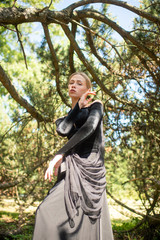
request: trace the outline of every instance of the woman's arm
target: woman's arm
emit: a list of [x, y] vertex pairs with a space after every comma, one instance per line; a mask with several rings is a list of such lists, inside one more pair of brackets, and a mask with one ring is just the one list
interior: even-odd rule
[[51, 161], [50, 160], [49, 166], [46, 171], [45, 174], [45, 180], [48, 179], [50, 180], [48, 181], [51, 181], [53, 173], [53, 167], [54, 169], [54, 174], [56, 177], [58, 173], [58, 169], [61, 164], [61, 163], [63, 159], [63, 155], [61, 154], [56, 155]]
[[82, 127], [73, 135], [70, 139], [57, 153], [58, 154], [64, 154], [71, 150], [73, 148], [81, 143], [89, 137], [94, 133], [98, 125], [98, 124], [102, 118], [103, 114], [103, 108], [101, 103], [99, 102], [95, 102], [91, 105], [90, 110], [90, 112], [88, 117], [86, 121]]
[[57, 131], [60, 136], [67, 136], [71, 130], [75, 122], [76, 118], [77, 115], [80, 109], [89, 105], [87, 104], [92, 100], [91, 96], [88, 100], [87, 97], [89, 95], [95, 95], [95, 92], [88, 89], [81, 97], [75, 106], [69, 113], [66, 117], [57, 119], [55, 123], [56, 123], [57, 129], [56, 129]]
[[102, 118], [103, 114], [103, 108], [101, 102], [95, 102], [91, 105], [90, 109], [91, 108], [89, 115], [86, 122], [84, 124], [73, 136], [57, 153], [53, 159], [51, 160], [48, 168], [46, 171], [45, 175], [45, 179], [49, 179], [51, 181], [53, 173], [53, 168], [55, 168], [54, 171], [54, 175], [57, 176], [58, 170], [59, 167], [63, 159], [63, 155], [69, 151], [74, 147], [82, 142], [92, 135], [96, 129], [99, 123]]
[[57, 119], [55, 123], [56, 123], [56, 127], [57, 127], [56, 129], [57, 133], [61, 136], [67, 136], [71, 130], [75, 122], [76, 116], [78, 113], [80, 109], [79, 106], [78, 102], [75, 106], [69, 113], [66, 117]]

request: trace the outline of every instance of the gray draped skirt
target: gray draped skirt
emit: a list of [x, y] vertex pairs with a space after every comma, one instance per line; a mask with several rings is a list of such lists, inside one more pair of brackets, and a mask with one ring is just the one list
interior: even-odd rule
[[63, 179], [52, 188], [47, 196], [37, 209], [36, 215], [34, 232], [33, 236], [33, 240], [113, 240], [113, 236], [108, 208], [106, 194], [104, 191], [103, 196], [103, 203], [102, 207], [101, 218], [97, 219], [95, 222], [91, 222], [88, 216], [84, 214], [80, 207], [78, 213], [74, 218], [75, 227], [71, 227], [68, 220], [64, 198], [64, 186], [65, 180]]

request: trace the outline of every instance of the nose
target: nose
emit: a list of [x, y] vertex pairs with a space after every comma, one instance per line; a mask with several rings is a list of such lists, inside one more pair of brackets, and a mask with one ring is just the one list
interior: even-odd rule
[[75, 84], [74, 82], [71, 86], [71, 88], [75, 88]]

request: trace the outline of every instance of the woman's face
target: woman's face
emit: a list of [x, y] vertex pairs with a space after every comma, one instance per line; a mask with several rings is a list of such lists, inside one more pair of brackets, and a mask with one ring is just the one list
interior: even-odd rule
[[69, 94], [70, 97], [78, 100], [88, 89], [86, 83], [86, 81], [84, 77], [78, 74], [75, 75], [70, 78], [68, 86]]

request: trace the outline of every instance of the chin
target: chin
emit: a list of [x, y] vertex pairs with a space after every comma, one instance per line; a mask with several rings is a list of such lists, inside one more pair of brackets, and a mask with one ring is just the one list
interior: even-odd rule
[[80, 97], [74, 96], [75, 95], [70, 95], [70, 98], [78, 101]]

